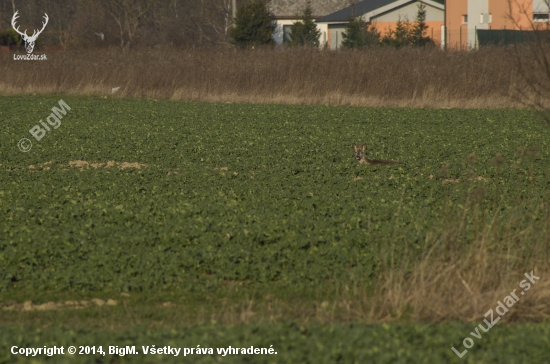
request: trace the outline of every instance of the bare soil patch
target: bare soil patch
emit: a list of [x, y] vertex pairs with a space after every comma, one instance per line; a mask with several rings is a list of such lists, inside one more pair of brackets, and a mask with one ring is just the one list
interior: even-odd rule
[[54, 302], [52, 301], [41, 304], [33, 304], [31, 300], [20, 303], [9, 301], [2, 304], [0, 302], [0, 308], [7, 311], [45, 311], [65, 309], [80, 309], [92, 307], [113, 306], [117, 306], [118, 301], [111, 299], [104, 300], [98, 298], [94, 298], [89, 300], [70, 300], [62, 302]]
[[147, 167], [147, 164], [135, 162], [122, 162], [108, 161], [103, 163], [97, 162], [93, 163], [81, 160], [75, 160], [69, 162], [69, 166], [80, 169], [82, 171], [90, 167], [95, 169], [102, 168], [109, 168], [116, 167], [121, 170], [133, 168], [138, 169], [142, 168]]

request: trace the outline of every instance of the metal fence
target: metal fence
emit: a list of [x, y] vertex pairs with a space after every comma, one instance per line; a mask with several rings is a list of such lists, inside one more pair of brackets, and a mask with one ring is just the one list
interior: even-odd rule
[[477, 37], [479, 46], [500, 45], [520, 44], [524, 43], [535, 42], [538, 38], [545, 41], [545, 42], [549, 40], [550, 31], [545, 30], [541, 31], [508, 30], [483, 30], [479, 29], [477, 32]]
[[457, 31], [447, 29], [444, 36], [447, 49], [452, 50], [468, 50], [477, 47], [475, 32], [475, 30], [469, 30], [465, 27]]
[[531, 31], [523, 30], [491, 29], [469, 29], [465, 28], [460, 31], [447, 31], [445, 35], [447, 49], [452, 50], [468, 50], [486, 46], [502, 46], [532, 42], [536, 41], [537, 37], [545, 42], [550, 42], [550, 30]]

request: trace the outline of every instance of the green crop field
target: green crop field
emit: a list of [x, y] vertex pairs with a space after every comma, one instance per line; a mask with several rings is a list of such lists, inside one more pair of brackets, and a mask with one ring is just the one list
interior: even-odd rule
[[[408, 322], [398, 315], [389, 324], [371, 323], [355, 314], [334, 312], [324, 323], [305, 313], [295, 316], [284, 306], [304, 302], [306, 309], [356, 289], [375, 295], [381, 277], [400, 267], [413, 268], [429, 251], [431, 238], [445, 229], [470, 204], [458, 249], [465, 248], [478, 237], [479, 226], [488, 226], [497, 214], [503, 225], [521, 208], [525, 217], [514, 221], [514, 254], [527, 262], [535, 255], [527, 238], [542, 242], [550, 235], [546, 229], [550, 184], [550, 129], [530, 110], [422, 110], [302, 106], [218, 104], [63, 96], [55, 97], [0, 97], [0, 362], [26, 361], [25, 357], [8, 354], [11, 346], [32, 347], [60, 345], [140, 345], [195, 347], [275, 347], [278, 355], [225, 357], [208, 355], [174, 359], [179, 362], [337, 363], [397, 362], [548, 363], [549, 322], [498, 324], [460, 361], [449, 347], [458, 347], [476, 324], [452, 321], [430, 325]], [[57, 128], [46, 132], [39, 142], [28, 131], [46, 119], [61, 98], [71, 107]], [[51, 361], [157, 362], [173, 360], [168, 357], [108, 356], [38, 358]], [[352, 143], [367, 143], [369, 158], [398, 160], [404, 163], [387, 167], [359, 165], [354, 158]], [[99, 299], [117, 303], [73, 308], [24, 310], [43, 303]], [[265, 307], [255, 314], [246, 306], [275, 299], [281, 309], [274, 319]], [[17, 147], [21, 138], [32, 140], [32, 149], [24, 154]], [[549, 260], [548, 250], [536, 258]], [[533, 270], [534, 266], [521, 266], [521, 272]]]

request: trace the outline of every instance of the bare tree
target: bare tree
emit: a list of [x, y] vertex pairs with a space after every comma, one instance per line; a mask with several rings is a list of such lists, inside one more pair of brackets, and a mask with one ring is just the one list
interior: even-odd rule
[[[524, 30], [523, 24], [527, 21], [528, 27], [526, 34], [522, 35], [523, 44], [518, 44], [517, 37], [514, 42], [514, 53], [515, 69], [518, 77], [512, 96], [521, 103], [530, 107], [538, 111], [550, 125], [550, 48], [549, 39], [550, 31], [549, 22], [534, 22], [532, 15], [532, 3], [524, 3], [517, 0], [508, 0], [509, 10], [507, 17], [512, 23], [516, 29]], [[548, 11], [550, 18], [550, 0], [545, 0]]]
[[63, 1], [44, 1], [44, 10], [52, 15], [52, 23], [49, 28], [48, 33], [50, 37], [65, 48], [70, 45], [76, 43], [77, 34], [73, 29], [74, 21], [76, 14], [86, 8], [87, 2], [86, 0], [72, 0], [71, 2], [67, 3]]
[[232, 7], [232, 0], [199, 0], [198, 4], [197, 15], [196, 17], [192, 17], [191, 19], [195, 28], [199, 33], [200, 39], [212, 44], [230, 45], [228, 37], [228, 31], [233, 26]]
[[157, 6], [152, 9], [150, 16], [151, 22], [148, 24], [150, 29], [154, 35], [155, 45], [160, 43], [173, 45], [175, 43], [181, 44], [181, 42], [188, 30], [188, 22], [185, 18], [187, 14], [192, 14], [192, 11], [194, 2], [188, 2], [182, 3], [177, 0], [160, 0]]
[[107, 13], [111, 15], [117, 24], [120, 32], [119, 36], [121, 48], [125, 51], [130, 48], [136, 37], [136, 32], [143, 23], [147, 14], [154, 5], [158, 4], [158, 0], [98, 0], [101, 4]]
[[139, 43], [148, 46], [170, 45], [191, 47], [202, 46], [227, 46], [231, 44], [228, 32], [233, 25], [234, 0], [195, 0], [189, 1], [173, 0], [13, 0], [0, 0], [0, 24], [9, 25], [13, 14], [17, 9], [21, 15], [21, 26], [33, 28], [45, 11], [50, 15], [50, 23], [40, 38], [40, 42], [48, 44], [59, 44], [65, 47], [82, 46], [108, 46], [119, 45], [125, 51]]

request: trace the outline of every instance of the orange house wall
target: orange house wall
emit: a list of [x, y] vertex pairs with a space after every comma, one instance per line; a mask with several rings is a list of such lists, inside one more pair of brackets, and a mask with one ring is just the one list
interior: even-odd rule
[[[532, 0], [511, 0], [512, 4], [512, 14], [517, 23], [517, 27], [509, 18], [510, 9], [508, 0], [489, 0], [489, 11], [492, 15], [492, 21], [490, 25], [490, 29], [528, 29], [532, 27], [533, 11]], [[468, 29], [467, 24], [462, 24], [462, 16], [468, 13], [468, 0], [447, 0], [446, 5], [447, 37], [447, 45], [449, 49], [466, 49], [468, 42]], [[441, 27], [444, 22], [427, 22], [428, 28], [428, 36], [432, 37], [432, 29], [433, 31], [433, 40], [438, 44], [441, 40]], [[387, 33], [389, 29], [394, 30], [396, 26], [396, 22], [373, 22], [372, 25], [383, 35]], [[476, 21], [480, 14], [469, 14], [469, 22]]]
[[524, 29], [529, 29], [531, 26], [531, 21], [533, 18], [533, 8], [531, 0], [512, 0], [511, 3], [512, 7], [511, 8], [514, 20], [509, 19], [510, 9], [509, 4], [507, 0], [489, 0], [489, 10], [492, 15], [491, 29], [511, 29], [515, 30]]
[[[492, 20], [489, 29], [513, 29], [517, 30], [521, 27], [523, 29], [530, 29], [533, 13], [532, 0], [511, 0], [512, 4], [512, 13], [517, 23], [518, 27], [509, 19], [510, 9], [508, 0], [488, 0], [489, 7], [489, 11], [492, 15]], [[462, 24], [462, 16], [468, 13], [468, 0], [447, 0], [446, 4], [447, 30], [447, 44], [449, 49], [464, 49], [467, 47], [468, 29], [466, 24]], [[468, 22], [477, 21], [479, 14], [469, 14]], [[460, 41], [462, 38], [462, 45]]]
[[[432, 37], [432, 30], [433, 32], [433, 39], [436, 44], [439, 44], [441, 41], [441, 26], [443, 25], [443, 21], [433, 21], [429, 22], [425, 22], [428, 27], [427, 32], [426, 31], [427, 36]], [[373, 22], [372, 24], [380, 33], [383, 36], [388, 33], [389, 30], [395, 30], [396, 26], [396, 22]]]
[[[452, 49], [466, 47], [467, 43], [467, 24], [462, 24], [462, 16], [468, 13], [468, 0], [452, 0], [446, 2], [446, 11], [447, 33], [447, 46]], [[459, 43], [462, 37], [462, 45]]]

